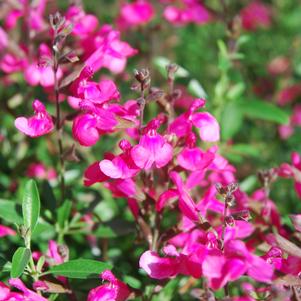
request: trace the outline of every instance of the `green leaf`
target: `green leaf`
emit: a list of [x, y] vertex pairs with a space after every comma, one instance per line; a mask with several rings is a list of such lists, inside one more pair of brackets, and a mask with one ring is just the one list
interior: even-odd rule
[[40, 213], [40, 201], [39, 194], [35, 181], [31, 179], [26, 183], [25, 188], [22, 205], [23, 219], [24, 225], [33, 232], [34, 229], [37, 223]]
[[153, 298], [154, 301], [161, 301], [159, 300], [169, 301], [174, 300], [175, 295], [178, 290], [180, 279], [176, 278], [169, 281], [160, 292], [160, 293]]
[[14, 254], [12, 258], [12, 263], [11, 272], [10, 274], [11, 278], [17, 278], [21, 276], [30, 259], [31, 255], [31, 251], [27, 248], [23, 247], [19, 247]]
[[[172, 63], [170, 60], [164, 57], [159, 57], [161, 56], [154, 58], [153, 62], [156, 67], [161, 74], [162, 75], [166, 78], [167, 76], [166, 66]], [[178, 67], [177, 71], [175, 75], [176, 78], [184, 78], [189, 76], [189, 72], [185, 69], [182, 67], [178, 65]]]
[[244, 82], [240, 82], [232, 86], [229, 90], [227, 94], [227, 98], [230, 100], [238, 100], [242, 95], [246, 88], [245, 84]]
[[237, 153], [242, 155], [245, 156], [259, 157], [261, 155], [261, 151], [259, 147], [256, 145], [247, 144], [239, 143], [240, 144], [235, 144], [231, 146], [231, 150], [230, 151], [237, 154]]
[[41, 197], [42, 207], [48, 209], [52, 212], [50, 213], [54, 213], [56, 208], [56, 204], [57, 204], [55, 196], [53, 190], [54, 189], [50, 186], [49, 181], [45, 180], [44, 180], [42, 184]]
[[207, 95], [205, 91], [199, 81], [195, 79], [191, 79], [188, 85], [188, 91], [195, 96], [199, 98], [207, 98]]
[[113, 268], [110, 264], [94, 260], [86, 259], [75, 259], [77, 260], [72, 260], [59, 265], [54, 266], [49, 269], [49, 273], [53, 274], [54, 275], [64, 276], [70, 278], [77, 278], [81, 279], [94, 278], [98, 278], [100, 273], [101, 273], [105, 270]]
[[3, 257], [0, 255], [0, 271], [2, 271], [4, 267], [7, 262], [7, 260]]
[[66, 222], [68, 221], [72, 206], [72, 202], [68, 200], [67, 199], [59, 209], [58, 207], [57, 214], [57, 219], [58, 223], [61, 228], [64, 228]]
[[264, 101], [256, 100], [246, 100], [240, 103], [242, 108], [241, 109], [243, 113], [247, 116], [252, 118], [265, 120], [268, 121], [275, 122], [279, 124], [288, 124], [289, 120], [289, 114], [287, 113], [282, 109], [271, 103], [268, 103]]
[[252, 175], [247, 177], [241, 182], [240, 182], [239, 186], [241, 190], [245, 192], [250, 193], [253, 191], [256, 186], [257, 182], [258, 181], [256, 176], [254, 175]]
[[128, 275], [127, 275], [123, 277], [123, 281], [129, 285], [131, 287], [136, 289], [140, 289], [142, 284], [141, 285], [141, 281], [138, 279]]
[[21, 206], [17, 204], [13, 201], [0, 199], [0, 218], [10, 223], [20, 224], [22, 223], [22, 219], [21, 215], [22, 213]]
[[41, 219], [40, 219], [36, 226], [34, 231], [31, 236], [32, 241], [38, 242], [45, 241], [49, 241], [49, 240], [54, 238], [55, 236], [55, 230], [53, 226], [45, 221]]
[[103, 225], [100, 225], [93, 234], [94, 235], [97, 237], [104, 238], [113, 238], [117, 237], [117, 235], [111, 227]]
[[243, 115], [240, 106], [235, 102], [231, 102], [233, 103], [228, 103], [225, 107], [222, 114], [221, 121], [221, 131], [222, 137], [225, 141], [233, 137], [240, 129], [242, 125], [243, 119]]

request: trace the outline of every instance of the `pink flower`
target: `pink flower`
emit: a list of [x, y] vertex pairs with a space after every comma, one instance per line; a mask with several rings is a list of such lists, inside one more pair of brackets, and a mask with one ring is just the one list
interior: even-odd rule
[[80, 104], [81, 109], [85, 110], [87, 112], [74, 118], [72, 130], [73, 136], [81, 145], [86, 146], [91, 146], [95, 144], [99, 140], [100, 136], [104, 133], [113, 131], [115, 127], [118, 123], [115, 117], [115, 114], [111, 111], [109, 107], [105, 109], [101, 107], [96, 107], [92, 102], [88, 101], [82, 101]]
[[4, 283], [0, 282], [0, 301], [5, 301], [10, 299], [8, 299], [10, 292], [10, 288], [6, 285]]
[[160, 122], [157, 120], [152, 120], [147, 126], [144, 133], [141, 137], [138, 145], [134, 146], [131, 151], [131, 155], [136, 165], [142, 169], [149, 170], [154, 164], [158, 168], [165, 167], [172, 158], [172, 147], [157, 131], [158, 127], [160, 126]]
[[293, 224], [295, 229], [299, 232], [301, 232], [301, 214], [293, 214], [295, 215], [290, 215], [290, 218]]
[[16, 55], [9, 53], [7, 53], [1, 58], [0, 63], [0, 69], [4, 72], [9, 74], [21, 71], [25, 68], [27, 64], [27, 59], [26, 61], [25, 54], [23, 57], [22, 52], [20, 56], [16, 56]]
[[109, 179], [100, 169], [99, 164], [100, 162], [97, 161], [92, 164], [85, 170], [84, 175], [84, 185], [86, 186], [90, 186], [94, 184], [99, 182], [103, 182]]
[[64, 258], [62, 256], [59, 251], [59, 246], [55, 241], [51, 240], [50, 239], [48, 246], [47, 256], [51, 259], [50, 262], [51, 264], [49, 265], [55, 265], [60, 264], [64, 262]]
[[292, 115], [291, 115], [289, 123], [290, 124], [278, 126], [278, 130], [279, 134], [282, 139], [287, 139], [291, 136], [293, 135], [294, 131], [296, 126], [300, 127], [301, 125], [301, 106], [297, 104], [297, 105], [294, 106]]
[[97, 17], [91, 14], [86, 14], [83, 10], [83, 9], [77, 6], [74, 5], [69, 7], [65, 15], [66, 19], [66, 20], [70, 21], [71, 24], [73, 24], [73, 28], [72, 33], [82, 39], [85, 38], [93, 33], [97, 29], [98, 25], [98, 21]]
[[26, 173], [27, 176], [33, 178], [42, 179], [46, 179], [51, 180], [56, 178], [57, 176], [56, 172], [54, 168], [49, 168], [49, 169], [42, 163], [31, 163], [28, 167]]
[[130, 144], [127, 140], [122, 140], [119, 144], [120, 147], [123, 151], [123, 153], [115, 157], [111, 160], [106, 159], [101, 161], [99, 164], [100, 170], [107, 176], [114, 179], [125, 179], [134, 177], [140, 170], [135, 164], [131, 156], [131, 150], [132, 148]]
[[118, 23], [121, 28], [125, 29], [129, 27], [141, 25], [147, 23], [153, 18], [154, 14], [154, 10], [152, 4], [145, 0], [137, 0], [131, 3], [126, 3], [122, 5], [120, 11], [120, 15], [118, 19]]
[[152, 251], [145, 251], [140, 258], [139, 263], [140, 268], [142, 268], [151, 278], [160, 279], [170, 278], [176, 276], [179, 272], [179, 264], [180, 264], [177, 258], [165, 258], [159, 257], [157, 253]]
[[169, 128], [169, 132], [174, 134], [179, 137], [186, 137], [192, 133], [192, 126], [199, 128], [200, 132], [200, 136], [202, 140], [210, 142], [215, 142], [219, 140], [220, 136], [220, 130], [219, 125], [215, 118], [211, 114], [207, 112], [200, 112], [194, 113], [198, 109], [204, 107], [206, 101], [202, 99], [196, 99], [191, 105], [188, 111], [174, 119]]
[[47, 0], [39, 0], [37, 1], [36, 1], [35, 5], [27, 5], [26, 1], [22, 1], [18, 2], [18, 5], [16, 9], [11, 9], [13, 10], [9, 11], [5, 17], [5, 25], [6, 29], [10, 29], [14, 28], [17, 24], [18, 19], [21, 17], [26, 17], [25, 20], [30, 29], [34, 32], [39, 32], [45, 29], [47, 25], [43, 18], [43, 16], [45, 9]]
[[[14, 287], [23, 292], [23, 299], [21, 300], [36, 301], [46, 301], [48, 300], [35, 292], [27, 288], [20, 279], [16, 278], [13, 278], [9, 280], [9, 284]], [[8, 300], [10, 300], [9, 298]]]
[[130, 291], [126, 284], [121, 281], [115, 277], [111, 271], [107, 270], [100, 275], [100, 278], [108, 282], [91, 290], [88, 296], [87, 301], [122, 301], [126, 300], [129, 296], [130, 295]]
[[278, 104], [282, 106], [288, 104], [292, 102], [298, 97], [301, 95], [301, 84], [299, 83], [297, 83], [283, 88], [283, 89], [279, 91], [277, 98], [277, 100]]
[[183, 215], [185, 216], [192, 221], [196, 222], [200, 220], [199, 211], [196, 205], [188, 192], [186, 187], [185, 187], [183, 182], [179, 174], [174, 171], [170, 173], [170, 177], [171, 179], [174, 183], [178, 191], [179, 199], [179, 207]]
[[177, 159], [178, 162], [181, 167], [187, 170], [194, 171], [198, 170], [202, 170], [209, 166], [214, 159], [215, 155], [215, 154], [209, 151], [207, 152], [203, 152], [200, 148], [196, 147], [195, 146], [196, 136], [193, 134], [187, 138], [187, 142], [186, 143], [188, 146], [184, 148], [178, 156]]
[[242, 25], [245, 29], [250, 31], [254, 30], [258, 27], [269, 27], [271, 24], [271, 11], [269, 7], [263, 4], [259, 1], [256, 0], [252, 2], [247, 6], [241, 10], [240, 14], [242, 21]]
[[294, 131], [294, 127], [290, 125], [281, 125], [278, 127], [278, 131], [280, 138], [285, 140], [289, 138], [289, 137], [293, 135]]
[[292, 152], [291, 157], [292, 165], [285, 163], [280, 166], [278, 173], [279, 176], [284, 177], [290, 177], [294, 178], [295, 182], [294, 187], [295, 185], [295, 190], [300, 199], [301, 197], [301, 156], [296, 152]]
[[7, 34], [0, 25], [0, 51], [1, 51], [7, 47], [8, 43], [8, 39]]
[[99, 105], [109, 101], [112, 100], [116, 100], [120, 98], [120, 95], [118, 90], [115, 84], [112, 80], [103, 80], [99, 82], [101, 83], [97, 83], [90, 81], [82, 81], [78, 87], [77, 89], [77, 93], [76, 97], [87, 100]]
[[24, 133], [24, 134], [34, 138], [34, 137], [38, 137], [46, 134], [52, 131], [54, 127], [53, 123], [52, 118], [46, 110], [44, 105], [38, 100], [35, 100], [32, 105], [34, 110], [35, 114], [34, 116], [29, 118], [23, 117], [18, 117], [15, 121], [15, 125], [17, 129]]
[[[47, 65], [45, 66], [41, 66], [36, 62], [32, 64], [31, 64], [25, 68], [24, 78], [29, 84], [33, 86], [40, 85], [43, 87], [53, 87], [54, 85], [54, 74], [52, 66]], [[51, 52], [47, 45], [42, 43], [39, 47], [39, 57], [45, 57], [42, 59], [47, 59], [51, 60]], [[61, 68], [58, 68], [57, 74], [56, 75], [59, 80], [61, 78], [63, 74]]]
[[247, 269], [247, 267], [244, 261], [238, 258], [228, 259], [224, 256], [220, 250], [210, 250], [203, 263], [203, 270], [204, 276], [206, 276], [209, 281], [209, 285], [212, 289], [216, 290], [222, 287], [230, 281], [233, 281], [237, 279], [245, 273]]
[[179, 274], [188, 275], [198, 278], [202, 275], [202, 263], [205, 257], [206, 250], [203, 246], [198, 246], [192, 249], [190, 253], [189, 251], [179, 253], [173, 245], [168, 245], [164, 247], [163, 251], [167, 257], [160, 257], [156, 252], [152, 251], [147, 251], [142, 254], [139, 261], [139, 266], [152, 278], [156, 279], [160, 279], [173, 278]]
[[90, 55], [85, 62], [85, 65], [93, 70], [93, 72], [97, 72], [100, 68], [105, 67], [109, 69], [113, 73], [117, 74], [122, 72], [126, 66], [127, 58], [132, 56], [136, 54], [137, 50], [132, 48], [129, 44], [120, 40], [120, 32], [115, 30], [109, 25], [104, 25], [91, 41], [90, 39], [85, 40], [84, 45], [83, 45], [88, 54]]
[[171, 23], [176, 26], [181, 26], [185, 25], [189, 23], [203, 24], [209, 22], [211, 18], [209, 11], [207, 10], [203, 4], [199, 3], [199, 1], [187, 1], [183, 0], [183, 8], [179, 8], [174, 6], [167, 6], [164, 11], [164, 18]]
[[16, 232], [10, 228], [6, 226], [2, 225], [0, 225], [0, 237], [3, 237], [9, 235], [16, 235]]

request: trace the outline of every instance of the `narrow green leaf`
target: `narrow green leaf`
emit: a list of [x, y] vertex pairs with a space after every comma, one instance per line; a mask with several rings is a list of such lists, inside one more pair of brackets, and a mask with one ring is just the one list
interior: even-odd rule
[[22, 219], [21, 214], [22, 216], [22, 211], [21, 206], [10, 200], [6, 200], [0, 199], [0, 218], [10, 223], [20, 224], [22, 223]]
[[140, 289], [142, 284], [140, 280], [131, 276], [127, 275], [125, 277], [124, 275], [123, 281], [129, 285], [131, 287], [136, 289]]
[[11, 278], [17, 278], [21, 276], [30, 259], [31, 255], [31, 251], [27, 248], [21, 247], [19, 247], [14, 254], [12, 258], [12, 263], [11, 272], [10, 274]]
[[50, 268], [49, 273], [53, 274], [54, 275], [64, 276], [70, 278], [77, 278], [81, 279], [94, 278], [98, 278], [100, 273], [101, 273], [105, 270], [113, 268], [110, 264], [94, 260], [86, 259], [75, 259], [77, 260], [72, 260], [59, 265], [54, 266]]
[[[172, 63], [170, 60], [164, 57], [160, 57], [160, 56], [154, 58], [153, 62], [156, 67], [161, 74], [162, 76], [167, 77], [166, 66]], [[175, 75], [176, 78], [184, 78], [189, 76], [189, 72], [185, 69], [182, 67], [178, 65], [178, 69]]]
[[24, 225], [31, 230], [32, 233], [37, 223], [40, 213], [40, 201], [39, 194], [35, 181], [31, 179], [26, 183], [22, 205], [23, 219]]
[[103, 225], [102, 225], [98, 227], [94, 233], [94, 234], [96, 237], [105, 238], [113, 238], [117, 237], [117, 235], [111, 227]]
[[240, 129], [242, 125], [243, 119], [243, 117], [241, 109], [239, 105], [235, 102], [231, 102], [226, 105], [223, 111], [221, 119], [221, 129], [222, 137], [225, 141], [233, 137]]
[[248, 144], [239, 143], [231, 146], [231, 150], [230, 151], [236, 154], [239, 154], [243, 156], [247, 156], [258, 157], [261, 155], [261, 151], [262, 151], [258, 145], [254, 145]]
[[58, 208], [57, 213], [57, 220], [60, 227], [63, 228], [65, 226], [65, 222], [67, 222], [68, 221], [72, 206], [72, 205], [71, 201], [67, 200], [66, 200], [60, 208]]
[[195, 96], [199, 98], [207, 98], [207, 95], [204, 89], [198, 80], [194, 79], [191, 79], [188, 85], [188, 91]]
[[232, 86], [229, 90], [227, 94], [227, 98], [231, 100], [237, 100], [241, 98], [246, 88], [246, 86], [244, 82], [240, 82]]
[[244, 114], [252, 118], [265, 120], [268, 121], [275, 122], [279, 124], [288, 124], [289, 120], [289, 114], [287, 113], [282, 109], [271, 103], [268, 103], [264, 101], [258, 100], [246, 100], [242, 102], [241, 103], [241, 108]]
[[3, 269], [3, 268], [7, 262], [7, 260], [5, 258], [0, 255], [0, 271], [4, 270]]

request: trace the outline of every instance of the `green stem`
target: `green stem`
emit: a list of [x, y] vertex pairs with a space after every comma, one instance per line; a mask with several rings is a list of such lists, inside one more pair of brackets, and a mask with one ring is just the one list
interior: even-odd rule
[[53, 64], [54, 80], [55, 99], [56, 107], [56, 125], [57, 137], [59, 153], [60, 168], [59, 172], [60, 176], [61, 196], [61, 202], [62, 204], [65, 198], [65, 179], [64, 175], [65, 171], [65, 166], [63, 150], [63, 139], [62, 141], [63, 133], [63, 128], [61, 124], [61, 112], [59, 100], [59, 85], [57, 76], [58, 66], [59, 66], [58, 59], [59, 55], [58, 52], [54, 48], [53, 52], [53, 56], [54, 60]]

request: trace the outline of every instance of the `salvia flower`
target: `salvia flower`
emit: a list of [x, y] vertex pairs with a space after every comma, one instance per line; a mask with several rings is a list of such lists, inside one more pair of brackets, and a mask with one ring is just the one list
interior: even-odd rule
[[271, 24], [271, 11], [269, 7], [265, 5], [260, 1], [255, 0], [248, 5], [244, 8], [241, 10], [240, 14], [242, 21], [242, 26], [247, 30], [251, 31], [256, 29], [259, 27], [269, 27]]
[[120, 148], [124, 151], [123, 153], [115, 157], [111, 160], [106, 159], [101, 161], [99, 164], [100, 169], [104, 174], [110, 178], [117, 179], [125, 179], [134, 177], [140, 170], [135, 164], [131, 156], [131, 150], [132, 148], [130, 144], [127, 140], [122, 140], [119, 144]]
[[0, 237], [3, 237], [9, 235], [16, 235], [16, 232], [12, 229], [6, 226], [0, 224]]
[[169, 132], [174, 134], [178, 137], [186, 137], [191, 135], [193, 126], [199, 129], [200, 138], [205, 141], [212, 142], [217, 142], [220, 138], [220, 129], [219, 125], [217, 121], [210, 113], [206, 112], [194, 112], [205, 105], [205, 100], [201, 99], [196, 99], [190, 107], [188, 111], [175, 118], [173, 122], [171, 123], [169, 128]]
[[181, 0], [182, 8], [170, 5], [166, 7], [163, 14], [165, 19], [171, 23], [176, 26], [181, 26], [185, 25], [189, 23], [203, 24], [207, 23], [211, 20], [211, 16], [209, 12], [204, 5], [198, 1], [192, 0], [194, 1]]
[[120, 28], [125, 29], [129, 27], [131, 27], [145, 24], [149, 22], [154, 16], [154, 9], [151, 3], [145, 0], [137, 0], [131, 3], [124, 3], [121, 7], [120, 11], [120, 15], [117, 21]]
[[35, 137], [43, 136], [43, 135], [47, 134], [53, 130], [54, 126], [54, 124], [50, 115], [46, 110], [45, 106], [38, 100], [35, 100], [32, 105], [34, 110], [35, 115], [32, 117], [27, 118], [25, 117], [18, 117], [15, 121], [15, 125], [17, 129], [26, 135], [34, 138]]
[[[13, 278], [9, 280], [9, 284], [22, 292], [23, 298], [22, 300], [33, 301], [46, 301], [48, 300], [35, 292], [27, 288], [21, 280], [17, 278]], [[7, 299], [10, 300], [12, 299]], [[12, 300], [14, 300], [13, 298]], [[18, 298], [17, 300], [19, 300]]]
[[301, 197], [301, 156], [296, 152], [291, 153], [291, 158], [292, 164], [283, 163], [280, 167], [279, 171], [278, 172], [279, 176], [289, 178], [294, 178], [295, 182], [294, 187], [295, 185], [295, 190], [300, 199]]
[[116, 278], [112, 272], [108, 270], [105, 270], [100, 276], [101, 279], [108, 282], [91, 290], [88, 296], [87, 301], [122, 301], [126, 300], [129, 296], [130, 295], [130, 291], [126, 284]]

